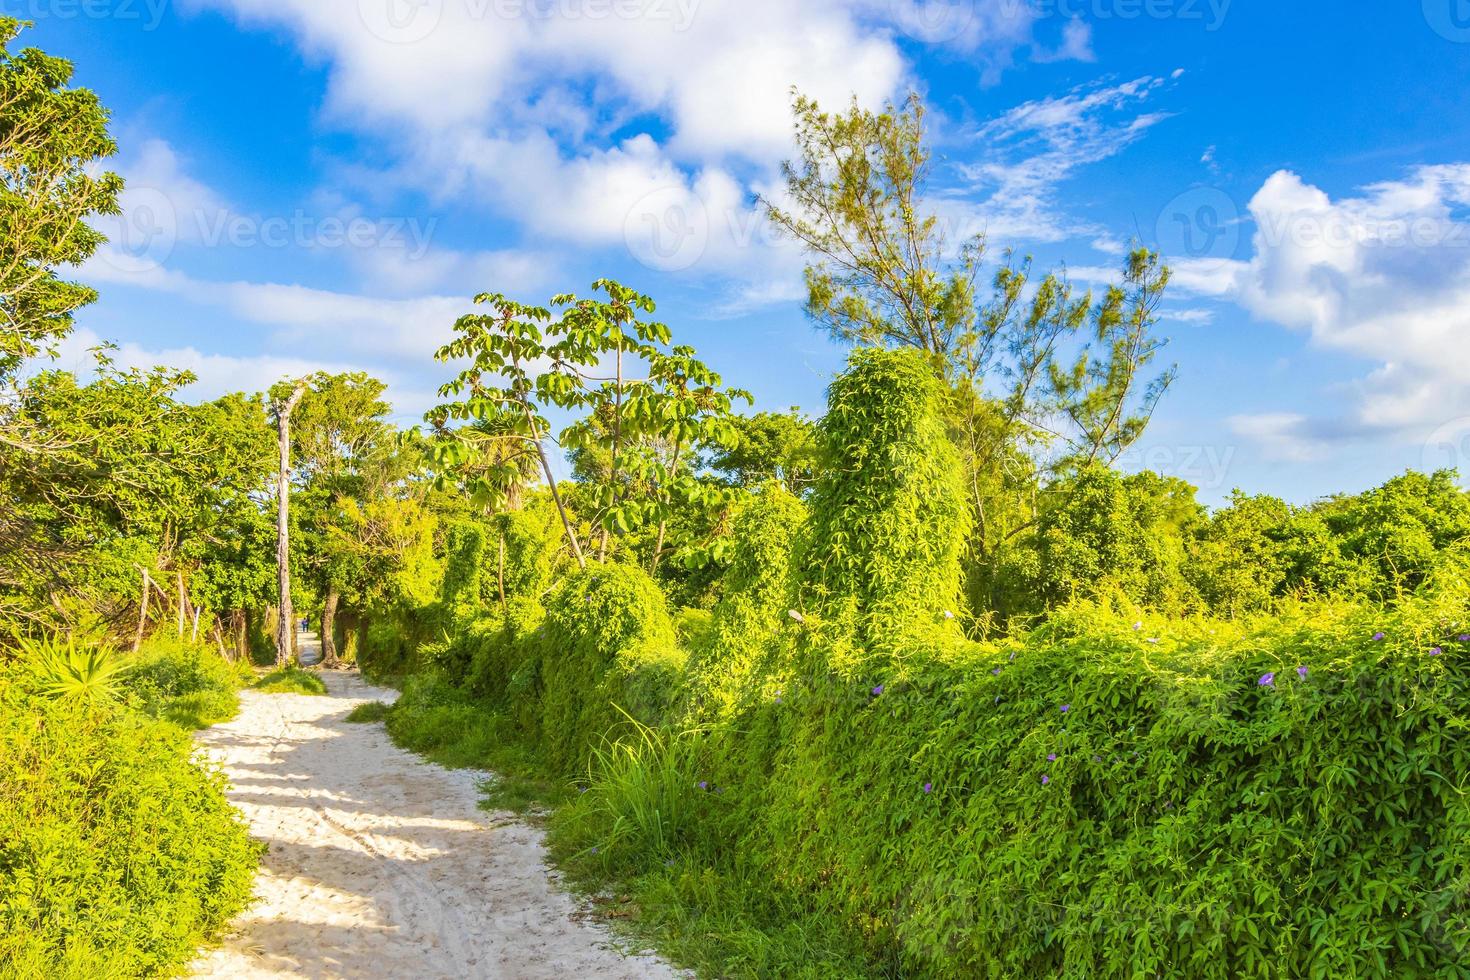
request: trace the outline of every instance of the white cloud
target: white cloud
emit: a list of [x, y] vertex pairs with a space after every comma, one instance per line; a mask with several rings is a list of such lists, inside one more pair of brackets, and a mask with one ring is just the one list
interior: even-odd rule
[[1170, 117], [1168, 113], [1142, 111], [1140, 106], [1169, 81], [1146, 75], [1122, 84], [1078, 87], [1067, 94], [1023, 103], [982, 126], [976, 135], [986, 156], [979, 163], [962, 165], [960, 171], [989, 196], [973, 209], [983, 220], [990, 234], [1000, 240], [1060, 241], [1075, 236], [1103, 237], [1103, 230], [1064, 215], [1058, 200], [1060, 189], [1081, 167], [1115, 156], [1142, 137], [1149, 129]]
[[[242, 356], [206, 353], [190, 346], [151, 350], [138, 343], [121, 343], [109, 355], [120, 369], [147, 369], [159, 365], [192, 372], [198, 379], [184, 390], [185, 397], [197, 401], [207, 401], [234, 392], [261, 392], [282, 379], [299, 377], [319, 371], [341, 372], [361, 370], [360, 366], [344, 360], [326, 360], [269, 354]], [[73, 332], [58, 348], [55, 365], [88, 377], [94, 362], [88, 350], [102, 345], [103, 339], [91, 330], [83, 328]]]
[[[1229, 267], [1234, 283], [1223, 291], [1258, 317], [1308, 332], [1314, 345], [1379, 363], [1378, 367], [1354, 386], [1358, 406], [1352, 424], [1340, 428], [1338, 436], [1393, 433], [1418, 434], [1470, 412], [1470, 391], [1464, 384], [1463, 367], [1470, 355], [1470, 164], [1418, 167], [1401, 180], [1373, 184], [1355, 196], [1336, 199], [1287, 170], [1271, 175], [1248, 205], [1256, 225], [1250, 262]], [[1277, 436], [1294, 424], [1301, 430], [1306, 420], [1273, 416]]]
[[1270, 461], [1303, 463], [1320, 461], [1329, 455], [1330, 448], [1327, 442], [1310, 434], [1310, 420], [1303, 415], [1291, 413], [1264, 413], [1252, 415], [1236, 415], [1227, 420], [1228, 426], [1233, 433], [1254, 443], [1261, 451], [1263, 458]]

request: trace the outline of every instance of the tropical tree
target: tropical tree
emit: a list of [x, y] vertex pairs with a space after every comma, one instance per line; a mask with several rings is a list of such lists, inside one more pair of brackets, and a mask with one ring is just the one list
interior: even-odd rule
[[[24, 26], [16, 18], [0, 16], [0, 184], [5, 189], [0, 195], [0, 380], [12, 377], [22, 361], [69, 333], [75, 311], [97, 298], [93, 289], [59, 278], [56, 268], [78, 265], [93, 255], [104, 238], [86, 222], [92, 216], [117, 214], [122, 181], [116, 174], [99, 169], [95, 163], [113, 155], [117, 148], [107, 131], [108, 114], [92, 91], [68, 88], [73, 72], [71, 63], [30, 47], [13, 54], [9, 48]], [[15, 435], [0, 427], [0, 438], [15, 448], [43, 452], [45, 448], [15, 442]]]

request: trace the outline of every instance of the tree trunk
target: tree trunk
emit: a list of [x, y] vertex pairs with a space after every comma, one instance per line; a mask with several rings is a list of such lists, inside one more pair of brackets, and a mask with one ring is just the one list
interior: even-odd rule
[[323, 654], [323, 667], [330, 669], [339, 666], [339, 662], [335, 639], [335, 627], [339, 595], [336, 589], [329, 587], [325, 598], [319, 627]]
[[139, 617], [131, 652], [137, 653], [143, 641], [152, 587], [149, 574], [146, 568], [142, 568], [142, 596]]
[[276, 633], [276, 659], [278, 668], [285, 666], [294, 654], [294, 615], [290, 592], [289, 545], [290, 449], [290, 416], [306, 392], [307, 380], [303, 379], [296, 382], [293, 392], [288, 399], [275, 405], [278, 429], [278, 486], [277, 555], [279, 598], [279, 615]]
[[186, 614], [186, 599], [183, 570], [176, 570], [177, 598], [176, 630], [178, 639], [182, 640], [184, 630]]
[[248, 617], [245, 609], [241, 608], [234, 611], [232, 615], [232, 626], [233, 638], [238, 660], [250, 661], [250, 652]]
[[191, 637], [191, 643], [197, 643], [198, 639], [200, 622], [201, 610], [197, 605], [193, 609], [193, 615]]

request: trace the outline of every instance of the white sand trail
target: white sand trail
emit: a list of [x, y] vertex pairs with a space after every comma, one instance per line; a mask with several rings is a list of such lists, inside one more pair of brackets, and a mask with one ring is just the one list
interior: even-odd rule
[[193, 964], [197, 977], [447, 978], [663, 978], [677, 974], [654, 958], [621, 955], [601, 928], [579, 919], [577, 901], [557, 889], [546, 869], [540, 831], [506, 814], [478, 809], [480, 772], [444, 770], [392, 745], [381, 724], [350, 724], [343, 720], [353, 706], [367, 700], [393, 700], [395, 692], [369, 686], [355, 673], [330, 673], [330, 697], [243, 692], [240, 717], [201, 734], [199, 740], [222, 765], [232, 784], [230, 798], [246, 815], [253, 835], [269, 844], [255, 887], [259, 901], [238, 920], [224, 945]]

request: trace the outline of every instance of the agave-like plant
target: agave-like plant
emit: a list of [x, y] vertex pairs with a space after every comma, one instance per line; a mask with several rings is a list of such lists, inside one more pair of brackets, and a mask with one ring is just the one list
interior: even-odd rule
[[117, 700], [119, 695], [118, 676], [125, 666], [122, 657], [113, 649], [94, 643], [79, 645], [73, 637], [62, 638], [54, 637], [48, 640], [22, 642], [22, 649], [33, 668], [39, 693], [46, 697], [99, 704]]

